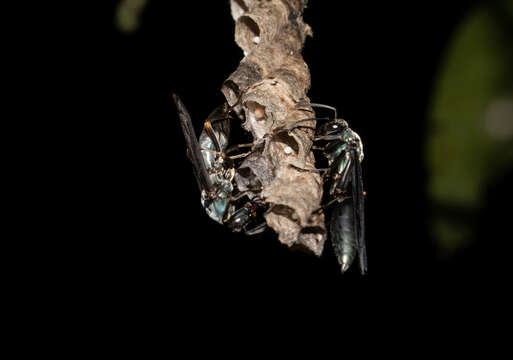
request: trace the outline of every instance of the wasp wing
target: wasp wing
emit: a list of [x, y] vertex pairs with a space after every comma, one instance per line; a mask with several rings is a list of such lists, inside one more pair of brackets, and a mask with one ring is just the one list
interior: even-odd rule
[[187, 154], [193, 166], [193, 170], [200, 189], [209, 192], [213, 191], [213, 186], [207, 171], [198, 141], [194, 131], [190, 115], [182, 101], [176, 94], [172, 94], [172, 96], [176, 106], [187, 147]]
[[355, 236], [357, 241], [358, 252], [359, 256], [360, 270], [362, 274], [366, 274], [367, 270], [367, 257], [365, 239], [364, 200], [361, 162], [358, 159], [356, 151], [352, 150], [352, 156], [355, 161], [353, 162], [352, 181], [352, 193], [354, 217], [353, 215]]

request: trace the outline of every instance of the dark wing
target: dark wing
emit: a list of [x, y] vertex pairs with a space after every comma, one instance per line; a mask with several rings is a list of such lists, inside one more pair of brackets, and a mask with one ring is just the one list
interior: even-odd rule
[[176, 94], [171, 94], [175, 103], [186, 142], [188, 156], [193, 166], [193, 170], [200, 189], [209, 192], [213, 191], [213, 186], [207, 171], [196, 135], [194, 131], [190, 115], [180, 99]]
[[352, 190], [354, 218], [354, 227], [356, 234], [357, 244], [359, 256], [360, 268], [362, 274], [366, 274], [367, 270], [367, 257], [365, 239], [364, 205], [364, 199], [362, 175], [362, 170], [360, 161], [358, 159], [356, 151], [352, 150], [352, 156], [355, 161], [353, 162], [352, 181]]

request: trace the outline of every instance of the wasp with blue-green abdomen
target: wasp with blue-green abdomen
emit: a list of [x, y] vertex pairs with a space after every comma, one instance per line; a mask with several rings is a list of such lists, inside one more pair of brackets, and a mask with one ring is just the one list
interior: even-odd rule
[[303, 169], [290, 165], [300, 171], [325, 171], [324, 177], [329, 179], [329, 193], [331, 200], [320, 208], [319, 212], [332, 204], [336, 204], [332, 212], [330, 223], [330, 235], [334, 250], [342, 271], [346, 272], [358, 253], [361, 274], [365, 274], [367, 270], [367, 258], [365, 240], [364, 207], [364, 196], [361, 163], [364, 157], [362, 143], [359, 135], [349, 127], [346, 121], [337, 117], [337, 112], [335, 108], [327, 105], [308, 103], [297, 103], [296, 108], [309, 107], [327, 108], [334, 111], [334, 117], [312, 117], [299, 120], [284, 128], [278, 129], [277, 134], [285, 131], [290, 132], [299, 127], [304, 127], [304, 123], [314, 121], [327, 121], [316, 128], [314, 142], [324, 141], [325, 145], [321, 147], [316, 146], [312, 149], [321, 150], [328, 161], [328, 169]]
[[[201, 203], [210, 218], [219, 223], [228, 225], [231, 230], [236, 232], [243, 231], [248, 235], [252, 235], [261, 232], [266, 229], [266, 224], [261, 215], [264, 209], [263, 203], [258, 196], [253, 196], [245, 202], [241, 200], [248, 194], [245, 192], [237, 192], [234, 183], [235, 171], [234, 160], [248, 156], [252, 151], [235, 155], [228, 155], [239, 149], [250, 147], [253, 144], [240, 144], [228, 147], [229, 142], [231, 113], [236, 104], [232, 107], [226, 103], [215, 109], [206, 120], [202, 131], [198, 139], [195, 134], [190, 115], [183, 103], [177, 95], [173, 94], [173, 99], [176, 105], [187, 147], [187, 154], [192, 164], [194, 173], [201, 193]], [[250, 191], [257, 193], [261, 190], [258, 186]]]

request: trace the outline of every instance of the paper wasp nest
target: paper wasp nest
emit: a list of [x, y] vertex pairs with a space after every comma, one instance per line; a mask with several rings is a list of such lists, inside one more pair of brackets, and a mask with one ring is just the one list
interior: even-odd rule
[[[306, 93], [310, 86], [309, 70], [302, 57], [301, 52], [306, 37], [312, 34], [309, 26], [303, 22], [302, 15], [307, 0], [231, 0], [231, 12], [235, 22], [235, 40], [245, 55], [235, 72], [230, 75], [223, 85], [222, 90], [229, 104], [234, 105], [242, 92], [242, 100], [235, 110], [246, 119], [243, 127], [253, 135], [255, 147], [260, 148], [243, 162], [239, 168], [246, 167], [251, 169], [261, 181], [264, 187], [261, 196], [271, 208], [265, 216], [267, 224], [279, 234], [279, 240], [289, 246], [308, 250], [317, 255], [321, 254], [325, 239], [324, 214], [312, 215], [321, 205], [323, 182], [318, 173], [297, 170], [290, 164], [303, 169], [315, 169], [314, 157], [311, 151], [315, 122], [306, 122], [289, 133], [283, 132], [278, 134], [276, 130], [291, 124], [298, 120], [314, 116], [313, 112], [294, 107], [299, 102], [309, 102]], [[239, 188], [245, 187], [239, 177], [237, 181]]]

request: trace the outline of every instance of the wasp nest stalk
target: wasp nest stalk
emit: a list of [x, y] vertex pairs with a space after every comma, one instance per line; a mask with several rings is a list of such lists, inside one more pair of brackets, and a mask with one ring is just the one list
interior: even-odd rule
[[[238, 67], [223, 84], [222, 90], [230, 105], [235, 104], [242, 93], [241, 101], [235, 110], [247, 120], [242, 126], [254, 136], [254, 152], [238, 168], [248, 168], [264, 186], [260, 195], [269, 206], [269, 210], [265, 215], [267, 224], [279, 234], [279, 240], [289, 246], [308, 250], [317, 255], [321, 254], [325, 239], [324, 214], [314, 214], [320, 206], [322, 195], [322, 179], [318, 173], [298, 170], [315, 168], [313, 155], [311, 151], [315, 122], [307, 122], [289, 132], [278, 132], [298, 120], [315, 116], [311, 109], [297, 108], [296, 103], [310, 101], [305, 95], [310, 86], [310, 76], [308, 67], [302, 57], [301, 52], [306, 36], [312, 35], [310, 27], [302, 21], [302, 16], [307, 0], [231, 0], [231, 11], [235, 22], [235, 40], [245, 55]], [[236, 180], [241, 190], [246, 185], [240, 175]]]

